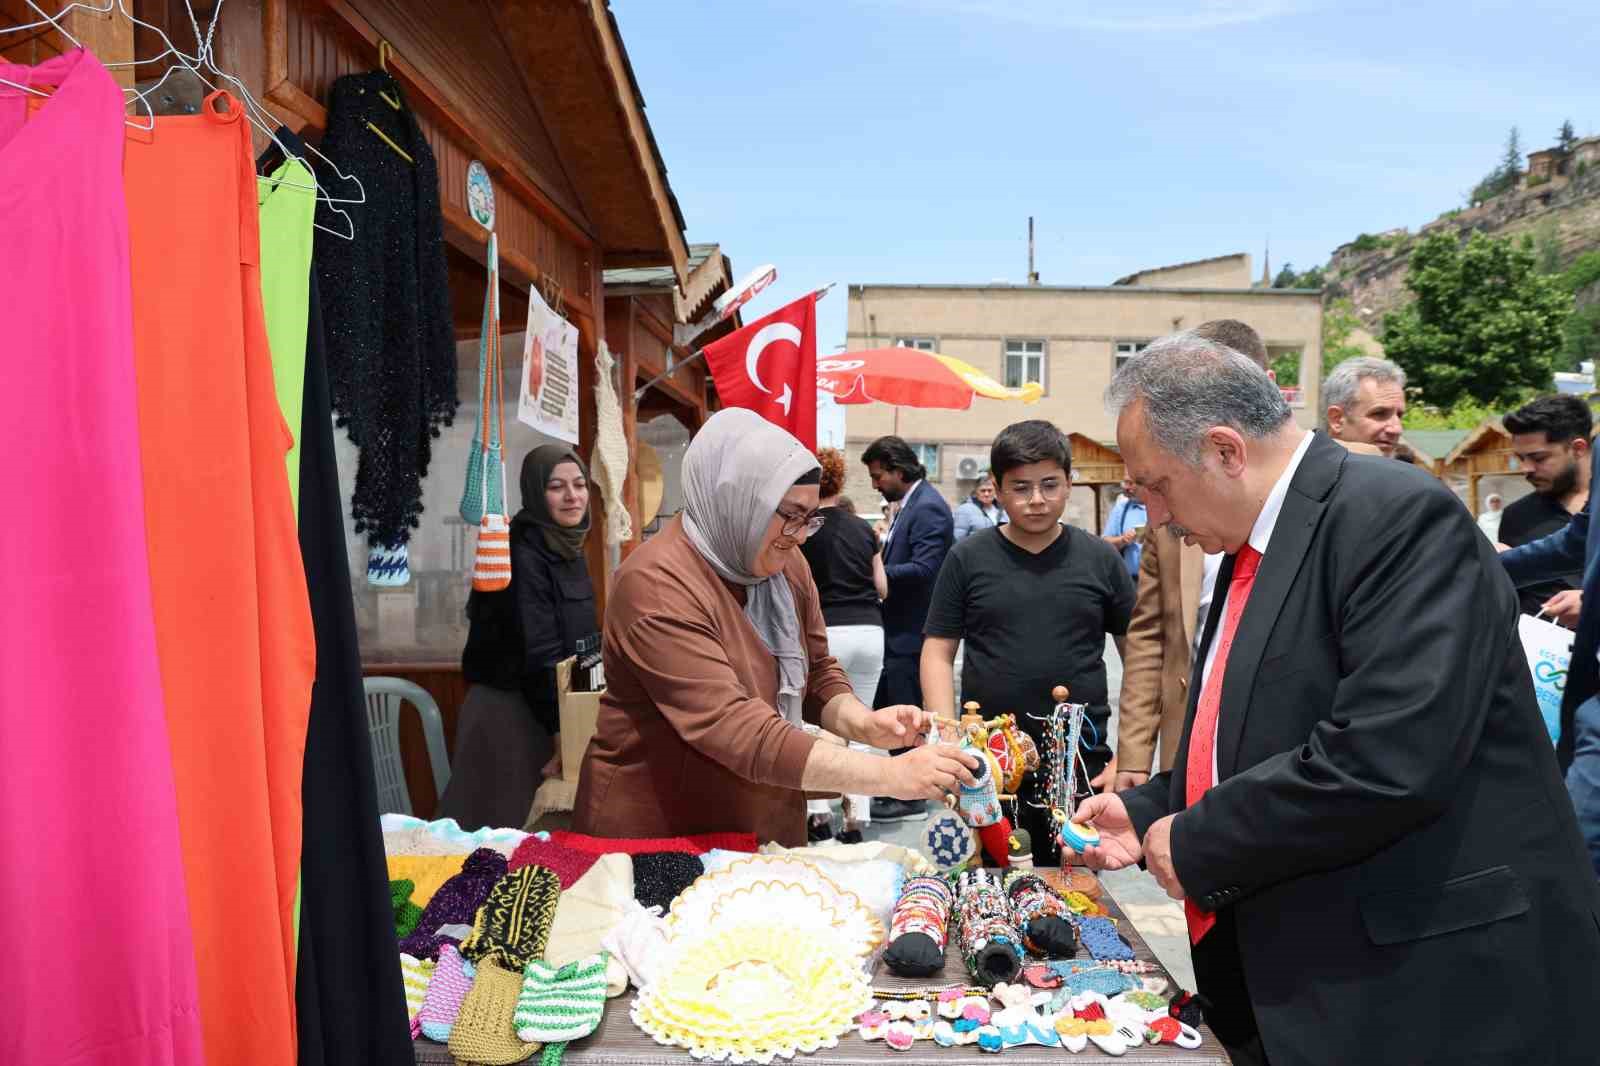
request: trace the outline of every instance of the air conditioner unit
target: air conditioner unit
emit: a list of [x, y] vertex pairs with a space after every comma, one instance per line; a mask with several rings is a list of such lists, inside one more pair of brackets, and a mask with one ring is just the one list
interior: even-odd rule
[[982, 468], [978, 459], [974, 457], [968, 456], [960, 459], [958, 463], [956, 472], [958, 479], [975, 479], [980, 475]]

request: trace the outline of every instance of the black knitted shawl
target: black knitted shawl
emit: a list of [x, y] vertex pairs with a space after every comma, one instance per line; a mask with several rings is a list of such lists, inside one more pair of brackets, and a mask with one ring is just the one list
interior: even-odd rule
[[[452, 420], [457, 405], [455, 349], [436, 160], [394, 79], [383, 71], [342, 76], [332, 84], [323, 153], [364, 184], [366, 203], [340, 205], [355, 223], [353, 241], [318, 231], [314, 255], [325, 326], [331, 398], [338, 423], [361, 450], [351, 506], [356, 529], [375, 546], [395, 547], [407, 542], [423, 508], [421, 484], [431, 457], [431, 440]], [[317, 175], [335, 198], [355, 198], [355, 187], [322, 164]], [[342, 233], [349, 225], [325, 204], [319, 204], [317, 222]], [[415, 160], [408, 163], [366, 125], [371, 121]], [[398, 111], [383, 100], [381, 91], [402, 103]]]

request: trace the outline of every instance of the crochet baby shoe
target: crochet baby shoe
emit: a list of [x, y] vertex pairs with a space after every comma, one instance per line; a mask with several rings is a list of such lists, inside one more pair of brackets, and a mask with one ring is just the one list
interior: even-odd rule
[[506, 968], [519, 970], [529, 961], [543, 955], [561, 892], [556, 875], [545, 867], [529, 866], [507, 875], [496, 882], [476, 914], [472, 932], [461, 944], [462, 955], [476, 963], [491, 958], [498, 959]]
[[461, 1006], [472, 986], [476, 970], [473, 964], [465, 960], [454, 945], [446, 944], [441, 947], [438, 962], [428, 986], [427, 995], [417, 1018], [421, 1034], [436, 1042], [447, 1043]]
[[1070, 911], [1065, 902], [1052, 890], [1043, 878], [1032, 872], [1019, 870], [1008, 873], [1004, 881], [1004, 887], [1011, 901], [1017, 925], [1023, 935], [1025, 946], [1035, 954], [1049, 958], [1071, 958], [1076, 952], [1077, 938], [1069, 917]]
[[422, 914], [422, 909], [411, 902], [410, 897], [415, 889], [415, 884], [410, 879], [390, 880], [391, 906], [397, 939], [402, 939], [412, 934]]
[[563, 890], [569, 888], [579, 880], [600, 857], [600, 853], [583, 851], [531, 836], [519, 845], [513, 853], [508, 864], [508, 872], [515, 872], [527, 866], [536, 865], [544, 867], [555, 873]]
[[545, 1043], [541, 1066], [559, 1066], [567, 1042], [587, 1036], [597, 1028], [603, 1015], [606, 989], [606, 956], [602, 953], [558, 968], [536, 959], [526, 965], [514, 1017], [517, 1034], [524, 1041]]
[[435, 965], [432, 961], [420, 959], [401, 953], [401, 964], [404, 989], [412, 1037], [415, 1039], [419, 1032], [419, 1014], [425, 1003]]
[[527, 1060], [540, 1049], [540, 1045], [523, 1041], [517, 1037], [514, 1020], [522, 979], [519, 974], [505, 969], [494, 960], [487, 960], [479, 966], [471, 989], [461, 1007], [451, 1031], [448, 1050], [459, 1061], [490, 1066], [507, 1066]]
[[907, 880], [895, 908], [890, 930], [890, 942], [883, 959], [894, 973], [904, 977], [928, 977], [943, 968], [950, 915], [954, 895], [947, 882], [937, 877], [918, 877]]
[[463, 865], [461, 872], [444, 883], [429, 902], [412, 934], [400, 941], [400, 949], [419, 958], [436, 959], [443, 943], [456, 942], [459, 938], [439, 934], [440, 927], [448, 925], [471, 925], [478, 910], [497, 881], [506, 875], [507, 859], [493, 849], [481, 848], [471, 854]]
[[703, 864], [698, 856], [676, 851], [662, 851], [634, 855], [634, 897], [644, 907], [661, 907], [665, 912], [682, 892], [705, 872]]

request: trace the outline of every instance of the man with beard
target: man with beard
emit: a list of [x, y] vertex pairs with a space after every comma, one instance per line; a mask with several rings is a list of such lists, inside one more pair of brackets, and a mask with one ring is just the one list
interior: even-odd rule
[[[1590, 487], [1590, 436], [1593, 419], [1588, 405], [1577, 396], [1551, 395], [1536, 399], [1504, 417], [1503, 424], [1512, 438], [1512, 447], [1534, 491], [1503, 509], [1498, 535], [1499, 542], [1511, 547], [1518, 547], [1564, 529], [1587, 501]], [[1518, 589], [1522, 612], [1535, 615], [1543, 609], [1563, 624], [1574, 627], [1581, 607], [1582, 567], [1550, 575], [1549, 579]]]
[[[897, 436], [885, 436], [873, 441], [861, 455], [875, 489], [890, 503], [899, 505], [883, 538], [882, 557], [889, 590], [882, 611], [885, 653], [874, 708], [902, 705], [924, 706], [919, 671], [924, 626], [934, 585], [953, 542], [953, 516], [950, 508], [939, 492], [925, 481], [927, 472], [908, 443]], [[871, 820], [878, 823], [919, 819], [927, 815], [924, 802], [878, 797], [871, 802]]]

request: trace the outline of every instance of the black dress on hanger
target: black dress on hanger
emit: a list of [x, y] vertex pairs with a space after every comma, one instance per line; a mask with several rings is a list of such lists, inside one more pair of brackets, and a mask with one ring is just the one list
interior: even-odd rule
[[[393, 920], [367, 724], [333, 428], [316, 267], [308, 278], [310, 297], [301, 426], [294, 427], [300, 440], [299, 537], [313, 618], [317, 660], [308, 725], [303, 780], [302, 895], [296, 982], [299, 1066], [385, 1066], [412, 1061], [413, 1052]], [[287, 148], [308, 159], [303, 143], [288, 129], [276, 131]], [[317, 232], [315, 244], [340, 243], [338, 238]], [[324, 188], [341, 189], [324, 177]]]

